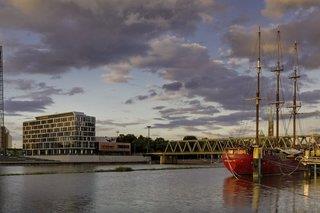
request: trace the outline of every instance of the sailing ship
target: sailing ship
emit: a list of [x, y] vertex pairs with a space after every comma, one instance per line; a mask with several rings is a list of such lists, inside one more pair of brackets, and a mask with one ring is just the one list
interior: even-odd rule
[[[294, 43], [295, 57], [296, 57], [295, 62], [293, 75], [289, 78], [292, 78], [294, 91], [292, 108], [293, 128], [293, 141], [292, 145], [289, 149], [265, 148], [262, 151], [262, 158], [259, 162], [259, 174], [265, 175], [268, 174], [290, 174], [296, 171], [304, 170], [304, 167], [300, 165], [298, 159], [301, 152], [295, 148], [297, 140], [296, 129], [296, 120], [298, 112], [301, 106], [300, 102], [297, 101], [297, 94], [298, 86], [297, 82], [299, 78], [298, 69], [298, 53], [297, 42]], [[260, 141], [259, 128], [260, 106], [261, 97], [260, 96], [260, 77], [262, 68], [261, 65], [261, 31], [259, 26], [258, 35], [258, 54], [256, 70], [257, 70], [257, 82], [255, 102], [256, 102], [256, 134], [254, 144], [247, 148], [229, 148], [225, 150], [222, 156], [222, 160], [226, 168], [235, 176], [242, 175], [253, 175], [256, 169], [254, 165], [256, 164], [254, 156], [255, 155], [254, 151], [255, 147], [261, 147]], [[274, 104], [276, 109], [275, 111], [276, 117], [276, 133], [275, 137], [271, 136], [271, 140], [279, 141], [279, 118], [280, 108], [283, 103], [280, 99], [280, 74], [283, 70], [283, 65], [281, 65], [280, 29], [277, 29], [277, 47], [278, 59], [274, 71], [276, 75], [276, 100]], [[272, 127], [273, 129], [273, 122]], [[270, 133], [270, 126], [269, 131]]]

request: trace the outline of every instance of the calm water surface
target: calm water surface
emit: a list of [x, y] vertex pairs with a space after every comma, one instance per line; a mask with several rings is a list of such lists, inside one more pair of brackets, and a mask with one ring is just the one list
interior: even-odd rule
[[[29, 175], [22, 175], [0, 176], [0, 212], [320, 212], [320, 179], [316, 180], [303, 178], [303, 174], [291, 176], [282, 176], [265, 178], [259, 185], [246, 180], [237, 180], [231, 177], [228, 171], [223, 168], [209, 168], [170, 170], [138, 171], [119, 173], [115, 172], [83, 173], [63, 173], [70, 172], [105, 170], [115, 168], [115, 165], [108, 166], [78, 165], [76, 166], [24, 166], [20, 167], [14, 166], [0, 166], [0, 174], [19, 174], [28, 173]], [[164, 168], [169, 166], [151, 165], [130, 165], [133, 169]], [[30, 175], [33, 172], [47, 172], [55, 171], [59, 174]]]

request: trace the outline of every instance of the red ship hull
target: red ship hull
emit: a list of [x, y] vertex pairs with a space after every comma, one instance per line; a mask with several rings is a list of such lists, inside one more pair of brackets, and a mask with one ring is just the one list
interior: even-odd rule
[[[304, 170], [304, 167], [299, 165], [299, 162], [292, 157], [284, 157], [270, 152], [268, 153], [264, 153], [261, 163], [262, 167], [262, 174], [287, 174], [298, 171]], [[232, 152], [226, 151], [222, 156], [222, 160], [225, 166], [232, 174], [237, 175], [253, 175], [253, 158], [252, 153], [248, 153], [247, 151], [243, 150], [233, 150]]]

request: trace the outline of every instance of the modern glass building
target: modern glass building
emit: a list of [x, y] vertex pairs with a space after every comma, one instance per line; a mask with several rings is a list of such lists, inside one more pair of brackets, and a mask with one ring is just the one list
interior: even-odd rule
[[88, 116], [81, 112], [69, 112], [65, 113], [55, 114], [35, 117], [35, 120], [23, 122], [23, 148], [26, 155], [85, 155], [96, 154], [96, 150], [98, 150], [98, 145], [95, 140], [95, 117]]

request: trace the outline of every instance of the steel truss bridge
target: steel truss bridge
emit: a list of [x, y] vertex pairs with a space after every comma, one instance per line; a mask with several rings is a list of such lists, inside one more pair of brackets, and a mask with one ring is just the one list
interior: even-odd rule
[[[250, 146], [254, 144], [255, 138], [253, 137], [230, 137], [228, 138], [207, 139], [201, 140], [170, 141], [168, 142], [164, 151], [157, 153], [149, 153], [150, 155], [167, 156], [192, 155], [220, 155], [225, 149], [230, 148], [236, 148], [241, 147], [245, 148]], [[278, 140], [274, 137], [260, 137], [260, 143], [263, 148], [279, 148], [283, 149], [291, 147], [293, 144], [293, 136], [281, 136]], [[311, 148], [316, 146], [319, 147], [320, 145], [320, 135], [298, 135], [296, 141], [296, 147], [306, 149]]]

